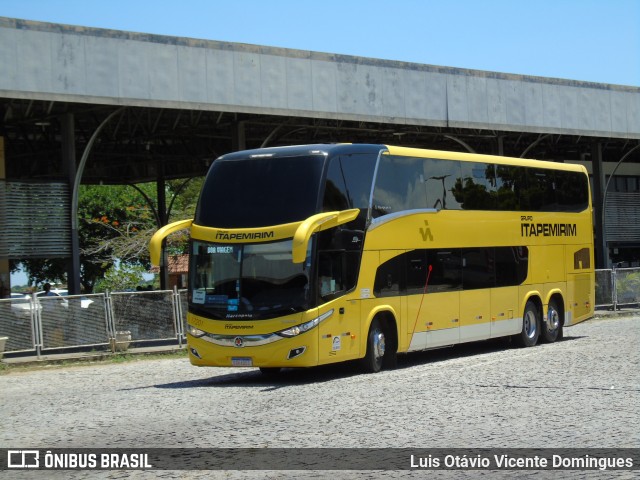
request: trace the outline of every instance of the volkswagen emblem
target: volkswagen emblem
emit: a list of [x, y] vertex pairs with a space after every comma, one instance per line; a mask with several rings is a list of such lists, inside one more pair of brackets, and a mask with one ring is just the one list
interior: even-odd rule
[[235, 337], [234, 342], [235, 347], [239, 347], [237, 348], [243, 347], [244, 343], [242, 337]]

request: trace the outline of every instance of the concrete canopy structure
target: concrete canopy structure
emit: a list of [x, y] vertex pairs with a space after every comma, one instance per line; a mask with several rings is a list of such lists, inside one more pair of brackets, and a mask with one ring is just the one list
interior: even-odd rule
[[[6, 232], [17, 231], [0, 241], [0, 259], [66, 256], [77, 259], [73, 193], [80, 183], [137, 183], [203, 175], [212, 160], [224, 153], [241, 148], [323, 142], [370, 142], [585, 163], [593, 174], [598, 266], [605, 267], [612, 260], [640, 261], [640, 88], [470, 70], [278, 48], [51, 24], [0, 17], [0, 136], [2, 140], [0, 177], [6, 177], [0, 197], [0, 226]], [[34, 231], [39, 219], [29, 220], [30, 201], [58, 189], [61, 232]], [[607, 186], [606, 216], [602, 216], [605, 185], [614, 169], [617, 177]], [[78, 276], [77, 263], [70, 267], [70, 290], [78, 289], [72, 277]], [[28, 238], [37, 239], [30, 248]]]

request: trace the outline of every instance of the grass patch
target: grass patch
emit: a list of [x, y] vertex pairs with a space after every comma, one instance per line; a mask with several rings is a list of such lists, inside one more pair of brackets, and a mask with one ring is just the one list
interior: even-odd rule
[[141, 352], [137, 353], [133, 352], [120, 352], [112, 353], [107, 351], [103, 352], [89, 352], [87, 355], [76, 358], [69, 358], [61, 359], [49, 358], [45, 360], [35, 360], [31, 362], [21, 363], [7, 363], [0, 360], [0, 375], [6, 375], [12, 373], [46, 369], [82, 366], [94, 366], [100, 364], [109, 364], [126, 363], [151, 360], [178, 358], [186, 358], [188, 355], [186, 347], [179, 350], [169, 350], [165, 352]]

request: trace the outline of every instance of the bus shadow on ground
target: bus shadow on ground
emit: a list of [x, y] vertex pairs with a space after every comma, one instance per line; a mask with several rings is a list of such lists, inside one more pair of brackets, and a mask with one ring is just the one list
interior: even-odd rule
[[262, 388], [266, 391], [275, 390], [281, 388], [336, 380], [362, 374], [358, 365], [352, 362], [346, 362], [341, 364], [304, 368], [286, 368], [277, 373], [265, 374], [258, 370], [253, 369], [245, 371], [219, 375], [203, 379], [184, 381], [159, 385], [155, 385], [155, 388], [174, 389], [212, 387], [222, 388], [227, 387], [247, 387]]
[[[230, 387], [246, 387], [261, 388], [265, 391], [271, 391], [287, 387], [339, 380], [365, 374], [357, 361], [315, 367], [283, 369], [276, 373], [265, 374], [258, 370], [253, 369], [245, 371], [219, 375], [207, 378], [154, 385], [152, 388], [167, 389], [185, 389], [209, 387], [221, 388]], [[385, 372], [417, 367], [428, 364], [435, 364], [473, 356], [478, 358], [504, 351], [517, 348], [513, 346], [508, 338], [500, 338], [491, 340], [462, 344], [431, 350], [398, 355], [397, 368]], [[560, 342], [576, 341], [586, 337], [580, 336], [565, 336]]]
[[[486, 355], [513, 350], [527, 351], [527, 348], [521, 348], [515, 345], [510, 337], [502, 337], [483, 341], [465, 343], [442, 347], [437, 349], [414, 352], [399, 356], [398, 361], [398, 368], [409, 368], [431, 363], [435, 363], [470, 357], [478, 357], [479, 359]], [[578, 340], [586, 337], [582, 336], [565, 336], [556, 343]], [[537, 344], [534, 348], [539, 348], [546, 344]]]

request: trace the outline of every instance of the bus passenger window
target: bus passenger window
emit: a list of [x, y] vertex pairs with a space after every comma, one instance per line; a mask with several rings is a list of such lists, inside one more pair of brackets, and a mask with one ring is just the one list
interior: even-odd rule
[[405, 254], [393, 258], [385, 262], [379, 266], [376, 272], [376, 276], [374, 282], [374, 294], [378, 297], [399, 296], [401, 291], [401, 283], [400, 281], [405, 259]]
[[463, 210], [496, 210], [496, 190], [495, 165], [482, 163], [468, 162], [461, 162], [462, 176], [456, 180], [454, 190], [454, 195], [457, 200], [462, 203]]
[[353, 208], [358, 208], [364, 210], [368, 209], [371, 185], [377, 157], [369, 154], [350, 154], [335, 157], [331, 159], [326, 181], [323, 202], [323, 211], [343, 210]]
[[456, 249], [451, 249], [447, 250], [428, 250], [427, 261], [432, 268], [427, 291], [429, 293], [452, 291], [460, 290], [462, 286], [462, 264], [460, 251]]
[[423, 294], [425, 285], [427, 278], [427, 273], [428, 269], [427, 264], [427, 255], [426, 250], [415, 250], [405, 254], [406, 282], [406, 294]]
[[477, 248], [463, 249], [463, 289], [466, 290], [488, 288], [493, 288], [495, 284], [495, 256], [493, 247], [485, 248], [481, 247]]
[[325, 299], [339, 293], [343, 293], [355, 287], [359, 265], [360, 252], [335, 251], [319, 252], [318, 275], [318, 283], [320, 296]]
[[393, 213], [415, 209], [427, 208], [425, 190], [423, 158], [398, 157], [383, 155], [380, 160], [373, 197], [372, 216], [374, 218]]
[[457, 199], [453, 192], [457, 181], [461, 178], [461, 171], [460, 162], [454, 161], [431, 159], [424, 159], [424, 178], [426, 194], [426, 208], [433, 208], [441, 210], [448, 209], [461, 209], [462, 199]]

